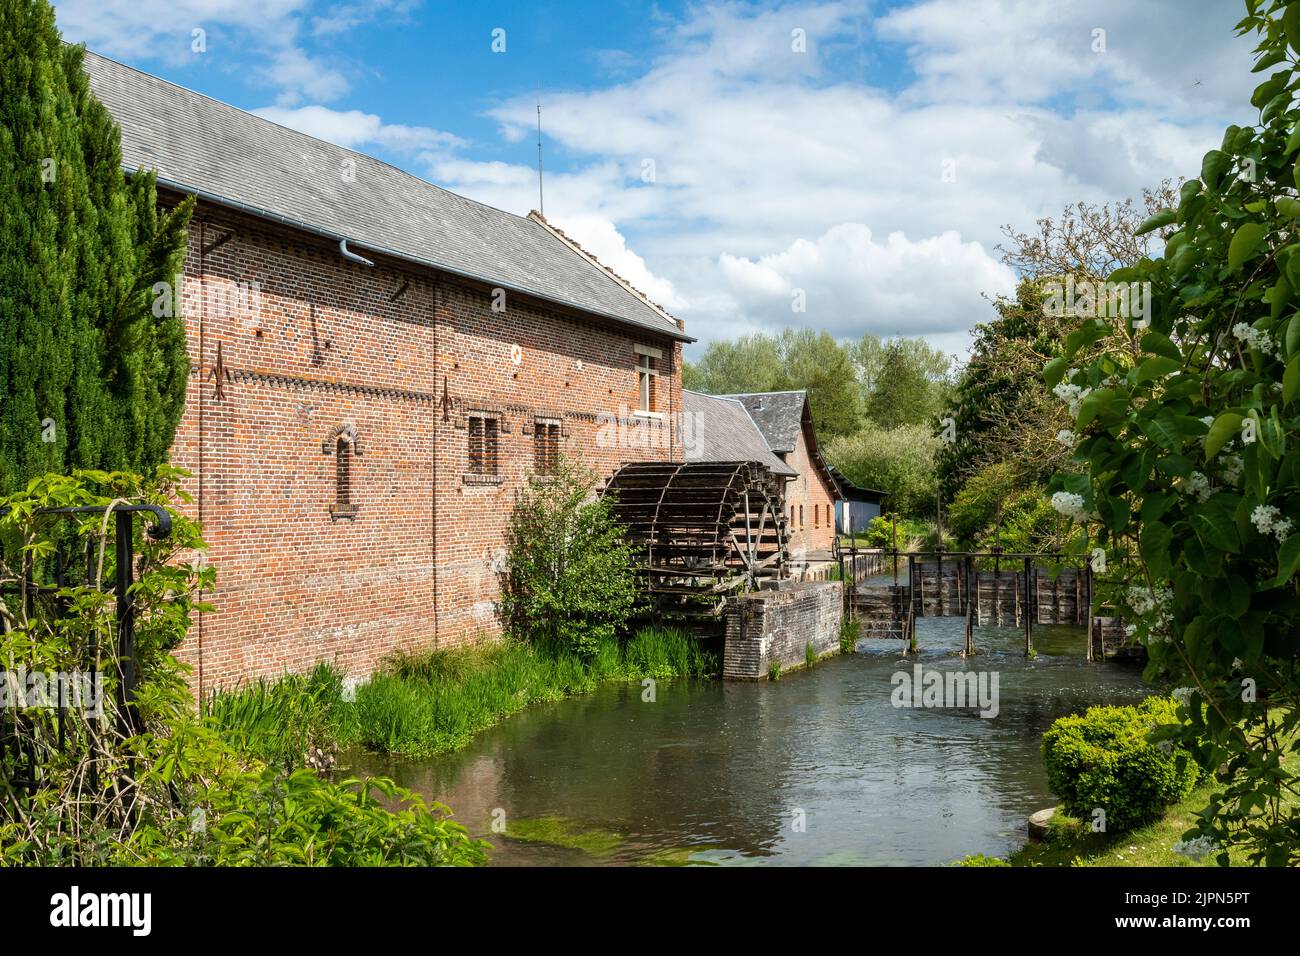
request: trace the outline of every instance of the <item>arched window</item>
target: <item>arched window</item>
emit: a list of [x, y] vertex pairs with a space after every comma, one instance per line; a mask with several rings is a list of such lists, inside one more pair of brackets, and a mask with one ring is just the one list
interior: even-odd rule
[[335, 518], [355, 518], [359, 509], [354, 498], [356, 492], [353, 457], [361, 455], [362, 451], [355, 427], [350, 424], [342, 424], [333, 429], [322, 443], [322, 450], [326, 455], [333, 454], [335, 458], [334, 500], [330, 507], [331, 516]]

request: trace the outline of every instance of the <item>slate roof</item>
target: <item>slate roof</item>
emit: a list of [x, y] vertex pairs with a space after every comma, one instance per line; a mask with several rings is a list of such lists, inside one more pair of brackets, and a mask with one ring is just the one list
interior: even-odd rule
[[709, 461], [714, 462], [754, 461], [766, 465], [776, 476], [797, 477], [798, 472], [775, 455], [743, 404], [734, 399], [708, 395], [683, 389], [685, 456], [687, 462]]
[[[431, 184], [372, 157], [311, 137], [88, 51], [83, 59], [92, 89], [120, 126], [124, 166], [131, 172], [142, 167], [156, 170], [162, 185], [338, 239], [346, 237], [354, 250], [387, 254], [575, 308], [617, 323], [692, 342], [670, 317], [541, 222], [486, 206]], [[354, 170], [354, 181], [345, 182], [344, 169]]]
[[847, 500], [866, 501], [878, 503], [888, 496], [887, 492], [877, 489], [873, 489], [860, 486], [851, 481], [836, 467], [832, 465], [827, 468], [839, 490], [841, 497]]
[[732, 394], [724, 397], [735, 399], [743, 404], [767, 441], [772, 451], [781, 454], [793, 452], [802, 428], [803, 413], [806, 400], [806, 390], [776, 392]]

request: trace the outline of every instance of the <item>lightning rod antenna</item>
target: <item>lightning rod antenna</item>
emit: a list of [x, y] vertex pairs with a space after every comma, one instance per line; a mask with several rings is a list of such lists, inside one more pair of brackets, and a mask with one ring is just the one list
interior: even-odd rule
[[539, 209], [539, 213], [544, 217], [543, 178], [542, 137], [540, 91], [537, 100], [537, 126], [538, 138], [537, 142], [538, 160]]

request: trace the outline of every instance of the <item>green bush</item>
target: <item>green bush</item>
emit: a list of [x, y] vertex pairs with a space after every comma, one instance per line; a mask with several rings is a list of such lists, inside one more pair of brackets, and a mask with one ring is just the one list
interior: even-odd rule
[[327, 722], [341, 745], [355, 744], [376, 751], [418, 758], [462, 748], [478, 733], [534, 703], [559, 700], [592, 690], [606, 681], [710, 676], [719, 672], [719, 659], [700, 640], [683, 630], [645, 627], [622, 644], [615, 638], [602, 638], [586, 656], [560, 648], [512, 639], [482, 642], [468, 647], [398, 654], [386, 660], [380, 672], [357, 688], [355, 702], [336, 705]]
[[839, 640], [839, 649], [841, 654], [852, 654], [856, 652], [858, 638], [862, 621], [853, 616], [843, 615], [841, 622]]
[[308, 675], [287, 675], [274, 682], [261, 679], [253, 683], [215, 692], [206, 703], [205, 712], [212, 726], [224, 740], [238, 751], [252, 755], [289, 773], [304, 766], [304, 755], [315, 750], [331, 750], [333, 734], [328, 721], [342, 697], [342, 675], [330, 665], [320, 664]]
[[1014, 470], [1009, 463], [999, 462], [981, 469], [969, 478], [954, 497], [946, 515], [947, 523], [953, 534], [962, 543], [972, 542], [987, 529], [996, 526], [1003, 511], [1008, 495], [1016, 486]]
[[894, 545], [894, 520], [897, 519], [897, 542], [900, 550], [906, 550], [910, 540], [924, 538], [930, 526], [927, 522], [918, 519], [902, 518], [895, 515], [884, 515], [872, 519], [858, 540], [859, 547], [869, 548], [892, 549]]
[[622, 540], [623, 530], [613, 519], [610, 500], [593, 497], [595, 478], [567, 461], [561, 461], [549, 475], [531, 480], [518, 492], [508, 531], [507, 567], [502, 577], [502, 612], [511, 635], [590, 658], [603, 642], [614, 637], [637, 610], [641, 596], [630, 547]]
[[1062, 800], [1065, 814], [1090, 822], [1096, 809], [1104, 810], [1106, 832], [1118, 833], [1152, 821], [1168, 806], [1190, 795], [1201, 775], [1189, 752], [1167, 741], [1152, 741], [1152, 731], [1158, 727], [1177, 723], [1177, 708], [1173, 699], [1153, 697], [1136, 706], [1094, 706], [1082, 714], [1059, 718], [1044, 735], [1042, 749], [1050, 787]]
[[1006, 552], [1059, 552], [1067, 545], [1071, 529], [1069, 521], [1056, 512], [1046, 494], [1038, 487], [1010, 495], [999, 517], [999, 524], [987, 529], [975, 539], [976, 550], [987, 551], [998, 545]]

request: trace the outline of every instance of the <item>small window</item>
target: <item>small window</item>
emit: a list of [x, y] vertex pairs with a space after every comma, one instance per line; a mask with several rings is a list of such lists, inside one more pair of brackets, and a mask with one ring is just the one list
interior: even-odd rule
[[493, 476], [498, 475], [498, 463], [499, 453], [498, 448], [499, 424], [496, 418], [479, 415], [469, 417], [469, 470], [470, 474]]
[[322, 443], [322, 452], [335, 458], [335, 478], [334, 499], [329, 508], [332, 518], [355, 518], [358, 510], [354, 500], [354, 459], [362, 453], [360, 441], [353, 426], [346, 424], [338, 427], [331, 432]]
[[336, 493], [335, 500], [336, 504], [346, 509], [351, 505], [351, 444], [340, 437], [336, 444]]
[[820, 504], [814, 504], [814, 529], [820, 528], [821, 510]]
[[805, 526], [804, 506], [801, 503], [798, 507], [799, 511], [799, 524], [801, 531]]
[[558, 463], [560, 452], [561, 427], [558, 422], [537, 421], [534, 426], [534, 468], [538, 475], [550, 475], [554, 472]]
[[658, 375], [657, 360], [652, 356], [645, 354], [638, 354], [638, 373], [639, 409], [644, 412], [656, 412], [656, 383]]

